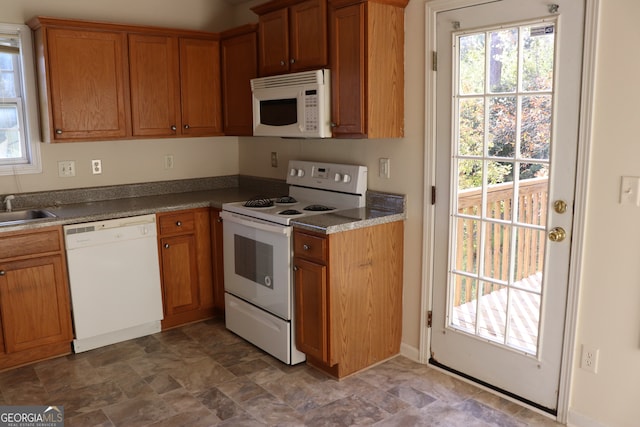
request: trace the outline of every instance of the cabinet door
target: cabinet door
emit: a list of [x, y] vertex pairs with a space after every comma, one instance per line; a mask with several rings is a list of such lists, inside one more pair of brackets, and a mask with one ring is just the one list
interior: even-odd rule
[[327, 4], [325, 0], [308, 0], [301, 3], [291, 6], [289, 11], [290, 15], [290, 52], [289, 59], [291, 71], [297, 71], [321, 68], [327, 65]]
[[72, 335], [68, 289], [64, 274], [63, 260], [59, 254], [18, 261], [0, 263], [0, 308], [4, 338], [5, 353], [11, 353], [46, 345], [72, 341]]
[[327, 277], [326, 266], [306, 261], [295, 257], [294, 261], [295, 269], [295, 329], [296, 347], [302, 352], [325, 363], [329, 363], [328, 333], [328, 310]]
[[52, 119], [50, 140], [56, 141], [123, 138], [129, 134], [128, 83], [126, 79], [126, 38], [124, 34], [115, 32], [51, 28], [47, 30], [48, 70], [51, 115]]
[[177, 129], [181, 126], [180, 119], [179, 69], [177, 40], [173, 37], [151, 36], [132, 34], [129, 38], [132, 122], [134, 136], [171, 136], [177, 134]]
[[[332, 10], [330, 18], [330, 40], [332, 84], [331, 90], [332, 114], [332, 121], [335, 125], [333, 132], [334, 136], [366, 136], [366, 101], [365, 84], [366, 80], [365, 57], [365, 4], [361, 3], [350, 6]], [[377, 82], [377, 84], [387, 84], [390, 82]]]
[[188, 234], [164, 238], [160, 239], [161, 246], [162, 278], [164, 300], [165, 320], [172, 315], [198, 309], [200, 304], [196, 241], [195, 234]]
[[214, 305], [217, 310], [224, 311], [224, 275], [223, 242], [223, 225], [219, 209], [211, 209], [211, 225], [212, 247], [212, 261], [213, 277], [214, 299]]
[[220, 68], [220, 50], [219, 41], [214, 40], [180, 38], [180, 76], [182, 119], [182, 125], [181, 134], [191, 136], [209, 136], [222, 134], [222, 126]]
[[252, 97], [250, 80], [257, 77], [257, 33], [255, 31], [240, 35], [222, 40], [221, 45], [222, 79], [222, 89], [224, 124], [224, 135], [245, 136], [253, 135]]
[[259, 16], [259, 65], [260, 75], [264, 76], [284, 73], [288, 71], [289, 67], [289, 41], [288, 8], [283, 8]]

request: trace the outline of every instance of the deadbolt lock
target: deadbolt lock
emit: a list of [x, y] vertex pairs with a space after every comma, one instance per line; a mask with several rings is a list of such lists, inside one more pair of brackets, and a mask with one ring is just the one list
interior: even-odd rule
[[567, 208], [567, 204], [565, 201], [561, 200], [556, 200], [553, 205], [553, 207], [556, 213], [562, 214], [566, 212]]
[[552, 229], [551, 229], [548, 235], [549, 239], [550, 240], [554, 242], [559, 242], [563, 241], [566, 237], [566, 231], [561, 227], [556, 227]]

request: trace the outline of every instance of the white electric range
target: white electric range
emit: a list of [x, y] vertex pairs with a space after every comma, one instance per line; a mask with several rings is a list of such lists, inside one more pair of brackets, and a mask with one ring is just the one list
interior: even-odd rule
[[296, 349], [294, 341], [293, 279], [292, 258], [293, 238], [291, 221], [313, 215], [366, 206], [367, 170], [365, 166], [303, 161], [290, 161], [286, 181], [289, 185], [289, 194], [278, 198], [257, 197], [244, 202], [222, 204], [225, 292], [225, 320], [227, 328], [286, 363], [295, 364], [305, 360], [305, 355]]

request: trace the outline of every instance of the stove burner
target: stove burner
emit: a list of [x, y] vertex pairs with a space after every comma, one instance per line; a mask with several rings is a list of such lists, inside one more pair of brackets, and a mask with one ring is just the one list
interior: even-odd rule
[[288, 209], [280, 212], [278, 213], [281, 215], [300, 215], [303, 213], [299, 211], [294, 209]]
[[282, 196], [276, 200], [276, 203], [281, 204], [292, 204], [297, 203], [297, 200], [294, 198], [290, 196]]
[[313, 204], [304, 208], [304, 210], [311, 211], [327, 211], [334, 210], [335, 208], [317, 204]]
[[274, 204], [273, 200], [259, 196], [253, 198], [249, 200], [244, 203], [244, 206], [250, 208], [264, 208], [273, 206]]

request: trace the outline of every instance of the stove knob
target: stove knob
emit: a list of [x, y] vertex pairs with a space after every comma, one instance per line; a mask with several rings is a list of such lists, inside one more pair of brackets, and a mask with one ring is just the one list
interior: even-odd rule
[[290, 171], [290, 176], [293, 177], [297, 175], [297, 170], [294, 168], [293, 167]]
[[342, 179], [342, 177], [340, 173], [336, 173], [334, 177], [334, 181], [336, 182], [340, 182]]
[[299, 169], [297, 172], [297, 176], [299, 177], [303, 177], [305, 175], [305, 171], [303, 169]]
[[342, 180], [344, 183], [348, 183], [351, 182], [351, 176], [347, 174], [345, 174], [342, 179]]

